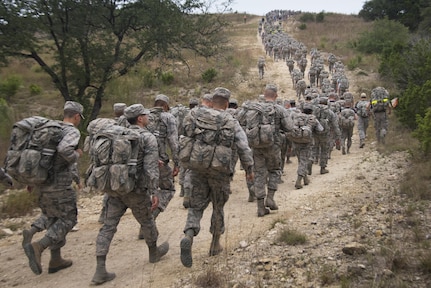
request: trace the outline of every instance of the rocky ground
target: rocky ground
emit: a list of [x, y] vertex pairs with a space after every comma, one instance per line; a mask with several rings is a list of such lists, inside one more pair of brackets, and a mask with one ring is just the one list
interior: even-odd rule
[[[316, 164], [311, 178], [311, 184], [298, 191], [295, 187], [297, 161], [292, 157], [292, 163], [287, 165], [275, 198], [281, 209], [261, 218], [256, 217], [256, 203], [247, 202], [248, 194], [245, 183], [244, 172], [238, 169], [231, 186], [233, 193], [225, 208], [226, 231], [222, 239], [225, 249], [221, 255], [214, 257], [207, 257], [211, 237], [209, 230], [211, 207], [205, 213], [200, 234], [195, 239], [193, 247], [194, 263], [192, 269], [181, 266], [179, 243], [182, 237], [187, 212], [182, 206], [182, 200], [177, 193], [167, 209], [157, 220], [161, 241], [170, 241], [170, 252], [157, 264], [148, 264], [148, 254], [145, 243], [137, 239], [138, 225], [129, 210], [123, 218], [113, 241], [107, 262], [108, 271], [117, 273], [117, 277], [103, 287], [345, 287], [430, 287], [431, 279], [417, 269], [417, 237], [412, 220], [428, 231], [430, 227], [428, 216], [431, 208], [429, 203], [422, 203], [422, 209], [409, 209], [408, 201], [398, 190], [398, 186], [409, 163], [408, 154], [403, 152], [387, 155], [377, 152], [377, 144], [368, 139], [365, 148], [359, 149], [359, 141], [355, 130], [353, 146], [350, 154], [342, 155], [340, 151], [334, 150], [329, 165], [330, 174], [320, 175]], [[87, 194], [81, 190], [79, 197], [79, 221], [76, 231], [69, 234], [67, 243], [63, 250], [63, 255], [73, 260], [75, 264], [70, 268], [51, 275], [46, 272], [50, 253], [45, 251], [42, 259], [44, 271], [40, 276], [34, 275], [29, 268], [27, 259], [21, 247], [21, 229], [11, 231], [7, 229], [12, 222], [26, 228], [36, 216], [38, 211], [26, 217], [2, 220], [0, 227], [8, 235], [0, 240], [0, 287], [85, 287], [89, 285], [96, 266], [95, 254], [95, 240], [100, 225], [97, 221], [102, 195]], [[275, 83], [280, 86], [280, 98], [293, 99], [294, 92], [289, 79], [284, 79], [287, 69], [283, 62], [273, 62], [267, 58], [267, 73], [262, 81]], [[288, 245], [279, 238], [289, 231], [305, 237], [305, 244]], [[256, 50], [261, 45], [256, 37], [256, 43], [240, 43], [245, 47]], [[351, 72], [349, 79], [355, 92], [355, 75]], [[238, 89], [247, 89], [247, 83], [243, 83]]]

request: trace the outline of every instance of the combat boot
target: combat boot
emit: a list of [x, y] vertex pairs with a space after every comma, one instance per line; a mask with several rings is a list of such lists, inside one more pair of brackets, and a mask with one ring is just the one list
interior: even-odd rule
[[258, 212], [257, 210], [258, 217], [262, 217], [270, 213], [271, 212], [267, 209], [265, 207], [264, 199], [258, 199], [257, 202]]
[[329, 170], [326, 169], [326, 167], [321, 167], [320, 172], [320, 174], [325, 174], [329, 173]]
[[154, 263], [159, 262], [161, 257], [165, 255], [169, 250], [169, 243], [167, 242], [165, 242], [160, 245], [161, 246], [156, 246], [156, 244], [149, 246], [148, 245], [149, 251], [149, 261], [150, 263]]
[[181, 240], [180, 244], [181, 252], [181, 256], [180, 256], [183, 266], [190, 268], [191, 267], [193, 263], [192, 254], [192, 246], [193, 242], [194, 232], [192, 229], [188, 229], [185, 233], [185, 237]]
[[345, 155], [346, 153], [344, 145], [342, 148], [342, 154]]
[[102, 256], [97, 256], [97, 262], [96, 271], [91, 281], [93, 285], [99, 285], [112, 280], [116, 277], [116, 273], [108, 273], [106, 270], [106, 255]]
[[72, 266], [73, 262], [71, 260], [63, 259], [61, 256], [61, 252], [60, 248], [58, 249], [51, 250], [51, 260], [50, 258], [48, 273], [55, 273], [63, 269], [65, 269], [71, 266]]
[[249, 193], [248, 202], [254, 202], [256, 199], [255, 194], [253, 188], [253, 186], [249, 186], [248, 189]]
[[307, 175], [306, 174], [303, 178], [304, 182], [304, 185], [309, 185], [310, 181]]
[[364, 139], [360, 139], [360, 144], [359, 148], [363, 148], [365, 145], [365, 140]]
[[299, 175], [298, 174], [297, 179], [295, 184], [295, 188], [297, 189], [301, 189], [302, 187], [303, 189], [302, 182], [303, 177]]
[[24, 249], [25, 245], [30, 244], [35, 233], [39, 231], [36, 228], [32, 227], [29, 229], [24, 229], [22, 233], [23, 238], [22, 242], [22, 246]]
[[223, 248], [220, 243], [220, 234], [213, 234], [212, 240], [209, 252], [209, 256], [215, 256], [219, 254], [223, 251]]
[[274, 195], [276, 191], [277, 190], [269, 189], [268, 190], [267, 197], [265, 203], [265, 207], [267, 207], [271, 210], [278, 210], [278, 206], [276, 204], [274, 200]]
[[40, 275], [42, 273], [41, 256], [43, 251], [52, 243], [50, 239], [51, 238], [49, 238], [45, 236], [40, 241], [36, 242], [29, 243], [24, 246], [24, 251], [29, 260], [29, 265], [31, 269], [36, 275]]
[[307, 169], [308, 171], [307, 170], [308, 175], [312, 175], [312, 168], [313, 162], [310, 160], [307, 165]]

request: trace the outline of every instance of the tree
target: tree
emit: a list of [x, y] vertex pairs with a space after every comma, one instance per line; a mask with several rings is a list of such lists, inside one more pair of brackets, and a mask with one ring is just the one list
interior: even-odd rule
[[[222, 31], [227, 25], [221, 13], [211, 14], [210, 10], [217, 1], [187, 0], [182, 1], [170, 0], [138, 0], [134, 1], [120, 0], [3, 0], [0, 5], [0, 62], [7, 64], [8, 57], [23, 57], [35, 60], [50, 77], [65, 100], [74, 100], [83, 104], [89, 121], [96, 118], [101, 108], [106, 86], [112, 79], [126, 75], [132, 67], [140, 61], [146, 61], [158, 57], [169, 57], [185, 62], [183, 55], [184, 50], [192, 50], [199, 56], [211, 57], [220, 52], [225, 42]], [[231, 0], [221, 4], [222, 12], [229, 8]]]
[[367, 2], [366, 1], [358, 15], [366, 20], [370, 21], [380, 19], [382, 19], [386, 17], [390, 20], [394, 20], [399, 22], [408, 27], [410, 31], [416, 31], [419, 25], [424, 18], [421, 14], [422, 10], [430, 6], [430, 0], [414, 0], [416, 1], [408, 0], [372, 0]]

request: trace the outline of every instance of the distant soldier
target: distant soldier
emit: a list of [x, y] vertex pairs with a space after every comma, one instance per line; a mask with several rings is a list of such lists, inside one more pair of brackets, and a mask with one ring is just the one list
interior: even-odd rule
[[360, 142], [359, 147], [362, 148], [365, 146], [365, 140], [367, 133], [367, 129], [369, 125], [370, 103], [365, 93], [361, 93], [360, 100], [355, 105], [355, 107], [356, 113], [358, 117], [358, 121], [357, 125]]
[[370, 108], [373, 116], [374, 122], [374, 126], [376, 133], [376, 138], [378, 143], [385, 144], [385, 137], [387, 133], [388, 129], [388, 117], [391, 113], [391, 102], [389, 99], [389, 93], [385, 88], [381, 87], [377, 87], [372, 90], [371, 95], [371, 106]]
[[352, 139], [354, 126], [354, 122], [356, 118], [356, 115], [354, 110], [352, 109], [350, 101], [346, 101], [345, 106], [339, 114], [339, 119], [338, 121], [341, 132], [341, 145], [342, 153], [343, 155], [351, 153], [350, 152], [350, 148], [352, 144]]
[[298, 62], [297, 64], [300, 70], [304, 75], [305, 73], [305, 72], [307, 65], [308, 62], [306, 58], [305, 57], [301, 57], [301, 58]]
[[312, 87], [316, 86], [316, 73], [317, 75], [316, 67], [313, 65], [311, 65], [311, 66], [308, 73], [308, 78], [310, 82], [310, 86]]
[[290, 75], [291, 73], [292, 75], [292, 72], [294, 68], [295, 61], [291, 58], [287, 58], [286, 60], [286, 64], [288, 67]]
[[264, 74], [266, 65], [265, 62], [265, 60], [263, 56], [259, 57], [259, 58], [257, 62], [259, 77], [261, 79], [263, 79]]
[[302, 80], [298, 80], [296, 84], [296, 92], [297, 100], [299, 101], [301, 100], [301, 96], [304, 97], [305, 97], [305, 90], [307, 86], [307, 85], [304, 79], [300, 79]]
[[331, 53], [330, 53], [328, 57], [328, 61], [329, 71], [332, 75], [333, 72], [335, 62], [336, 64], [337, 59], [335, 55]]

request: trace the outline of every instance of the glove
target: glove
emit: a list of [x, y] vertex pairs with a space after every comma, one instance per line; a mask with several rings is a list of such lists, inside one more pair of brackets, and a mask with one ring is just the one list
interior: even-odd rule
[[335, 142], [336, 149], [339, 150], [341, 149], [340, 141], [338, 138]]

